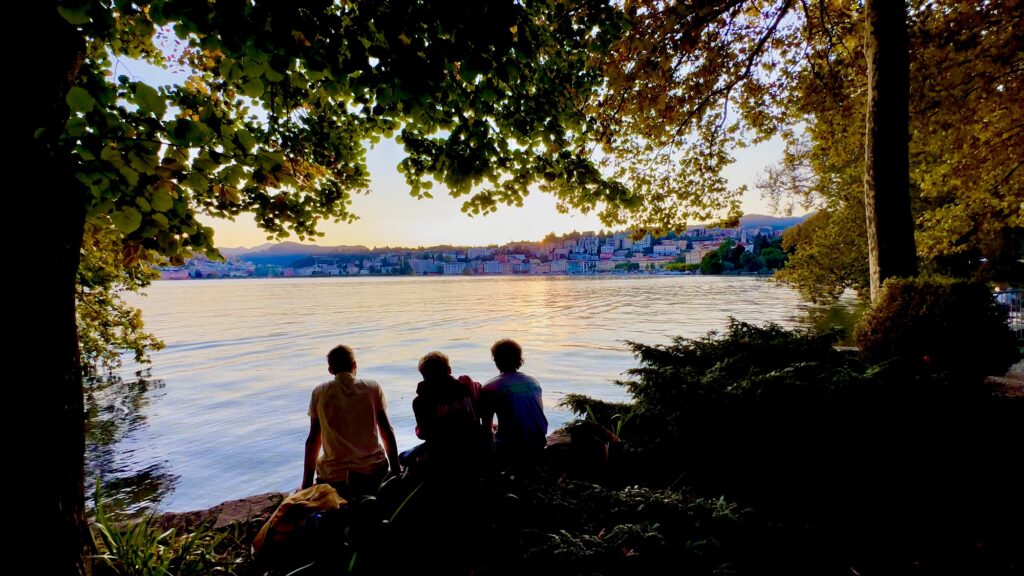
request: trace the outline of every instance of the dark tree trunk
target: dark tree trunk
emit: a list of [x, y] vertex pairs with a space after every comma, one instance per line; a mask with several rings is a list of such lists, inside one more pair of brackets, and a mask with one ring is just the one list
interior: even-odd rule
[[83, 392], [75, 313], [76, 285], [85, 214], [83, 186], [76, 180], [68, 148], [59, 141], [70, 112], [65, 97], [76, 81], [84, 59], [84, 43], [80, 33], [59, 15], [54, 2], [29, 2], [25, 6], [38, 30], [45, 30], [45, 47], [35, 52], [27, 77], [34, 91], [26, 103], [29, 132], [21, 141], [30, 144], [22, 152], [28, 163], [20, 167], [31, 181], [35, 212], [43, 217], [34, 225], [38, 233], [34, 239], [43, 247], [46, 260], [32, 275], [40, 305], [34, 311], [36, 336], [25, 340], [45, 358], [43, 387], [34, 392], [33, 414], [42, 415], [48, 433], [46, 444], [30, 446], [45, 460], [32, 485], [42, 489], [30, 497], [37, 498], [33, 520], [45, 528], [35, 536], [46, 540], [46, 552], [28, 559], [33, 570], [42, 574], [91, 574], [92, 543], [84, 513], [84, 425]]
[[866, 18], [865, 45], [866, 49], [868, 89], [866, 123], [865, 199], [871, 299], [877, 299], [881, 284], [886, 278], [915, 276], [918, 271], [913, 222], [910, 205], [909, 170], [909, 65], [906, 0], [867, 0], [865, 4]]

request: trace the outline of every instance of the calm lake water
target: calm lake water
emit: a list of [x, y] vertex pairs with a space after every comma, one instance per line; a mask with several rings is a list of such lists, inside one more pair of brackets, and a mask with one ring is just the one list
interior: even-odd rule
[[[756, 323], [771, 321], [790, 326], [807, 324], [810, 309], [794, 291], [765, 278], [681, 276], [575, 277], [342, 278], [157, 282], [132, 303], [142, 308], [147, 328], [163, 339], [168, 347], [154, 355], [150, 376], [142, 383], [94, 388], [86, 399], [98, 416], [87, 457], [92, 478], [101, 475], [108, 497], [124, 506], [154, 505], [161, 510], [180, 511], [207, 507], [226, 500], [267, 491], [296, 489], [300, 483], [310, 390], [328, 378], [325, 353], [338, 342], [351, 345], [356, 351], [360, 376], [381, 382], [401, 450], [416, 445], [411, 404], [419, 377], [416, 367], [419, 356], [434, 349], [450, 356], [454, 372], [485, 381], [496, 374], [488, 349], [496, 339], [510, 336], [522, 344], [526, 361], [523, 371], [537, 378], [543, 387], [545, 407], [553, 429], [573, 417], [556, 406], [565, 393], [576, 392], [611, 400], [626, 400], [623, 390], [613, 382], [636, 363], [623, 342], [666, 343], [675, 335], [694, 337], [726, 327], [729, 317]], [[137, 367], [128, 365], [123, 373], [127, 382]]]

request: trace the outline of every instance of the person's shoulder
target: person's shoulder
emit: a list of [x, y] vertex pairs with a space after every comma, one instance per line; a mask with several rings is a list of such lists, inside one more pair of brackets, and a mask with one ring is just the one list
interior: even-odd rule
[[323, 382], [314, 387], [312, 391], [312, 395], [315, 396], [319, 394], [334, 382], [334, 380], [329, 380], [324, 382]]
[[494, 391], [500, 387], [505, 380], [505, 374], [499, 374], [486, 382], [481, 388], [482, 391]]
[[377, 380], [373, 379], [364, 379], [360, 378], [355, 380], [356, 386], [369, 390], [380, 390], [381, 387]]

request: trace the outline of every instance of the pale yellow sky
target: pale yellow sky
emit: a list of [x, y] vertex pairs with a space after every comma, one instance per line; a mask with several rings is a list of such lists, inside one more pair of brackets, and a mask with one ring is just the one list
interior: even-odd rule
[[[595, 214], [558, 214], [553, 196], [537, 192], [528, 197], [521, 208], [501, 206], [493, 215], [471, 217], [459, 211], [463, 200], [451, 198], [436, 184], [433, 199], [418, 200], [410, 196], [403, 178], [395, 169], [403, 154], [398, 145], [386, 142], [369, 152], [368, 164], [371, 174], [371, 194], [355, 196], [351, 210], [361, 218], [353, 224], [321, 223], [320, 229], [325, 235], [312, 243], [324, 245], [348, 245], [417, 247], [442, 244], [465, 245], [499, 244], [519, 240], [539, 240], [549, 232], [564, 233], [572, 231], [601, 230], [603, 226]], [[742, 205], [744, 213], [769, 214], [769, 209], [753, 185], [766, 166], [778, 161], [781, 155], [781, 142], [774, 141], [736, 152], [737, 161], [726, 173], [730, 184], [736, 186], [746, 184], [749, 188]], [[268, 242], [266, 234], [259, 230], [250, 215], [242, 215], [234, 221], [201, 218], [215, 229], [215, 240], [218, 247], [251, 247]]]

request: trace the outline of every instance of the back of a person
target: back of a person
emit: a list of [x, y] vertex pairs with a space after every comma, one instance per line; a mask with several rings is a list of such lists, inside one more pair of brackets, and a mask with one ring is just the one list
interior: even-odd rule
[[537, 452], [544, 448], [548, 423], [544, 415], [541, 387], [535, 379], [518, 371], [504, 372], [487, 383], [481, 393], [482, 400], [491, 406], [498, 419], [498, 428], [495, 438], [497, 452], [515, 454]]
[[380, 401], [381, 395], [379, 385], [374, 381], [354, 379], [350, 373], [342, 373], [334, 379], [319, 386], [314, 392], [317, 414], [320, 421], [323, 444], [323, 456], [321, 461], [322, 475], [329, 478], [344, 474], [340, 470], [366, 470], [378, 465], [386, 458], [378, 438], [376, 420], [378, 411], [382, 409]]
[[482, 428], [475, 407], [473, 395], [467, 386], [449, 375], [425, 380], [419, 384], [413, 406], [418, 428], [418, 435], [424, 440], [427, 462], [433, 473], [447, 470], [453, 473], [478, 467], [483, 453], [481, 438]]
[[456, 445], [467, 442], [467, 437], [471, 437], [474, 431], [479, 428], [479, 422], [473, 404], [473, 400], [465, 386], [450, 375], [436, 381], [421, 383], [418, 389], [418, 396], [414, 402], [414, 411], [428, 419], [423, 425], [431, 427], [429, 431], [424, 431], [424, 438], [429, 445]]

